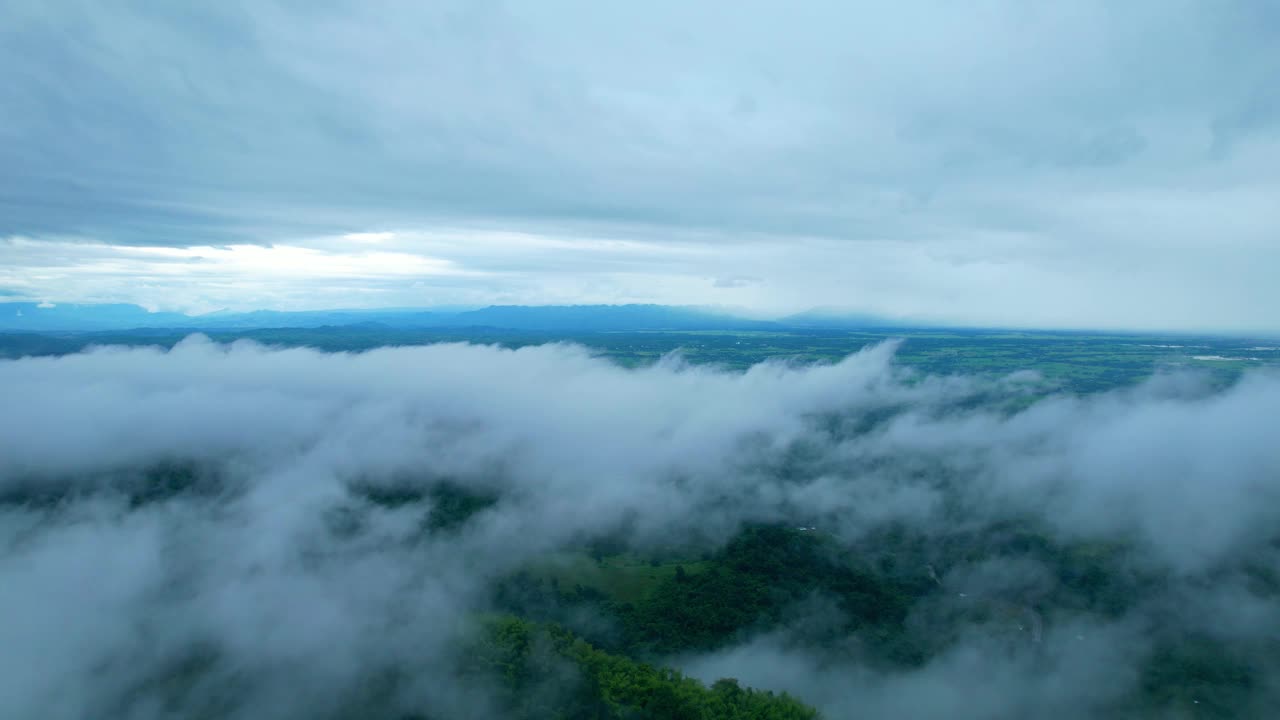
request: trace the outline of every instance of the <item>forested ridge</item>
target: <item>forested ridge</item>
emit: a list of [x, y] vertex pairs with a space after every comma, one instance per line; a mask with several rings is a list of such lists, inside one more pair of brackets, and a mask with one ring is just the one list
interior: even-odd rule
[[[930, 541], [891, 529], [848, 547], [816, 529], [778, 525], [748, 525], [722, 549], [700, 559], [661, 561], [675, 570], [655, 582], [641, 600], [621, 600], [597, 586], [569, 583], [552, 574], [523, 571], [507, 578], [495, 591], [499, 607], [547, 622], [580, 622], [579, 629], [617, 657], [636, 657], [654, 661], [715, 650], [783, 629], [784, 641], [831, 659], [887, 671], [919, 669], [977, 633], [1010, 654], [1039, 653], [1051, 628], [1118, 619], [1161, 591], [1168, 578], [1135, 570], [1127, 558], [1133, 549], [1120, 544], [1056, 543], [1030, 523], [1008, 521], [977, 530], [958, 530]], [[1203, 634], [1185, 632], [1173, 625], [1148, 629], [1159, 638], [1150, 652], [1136, 658], [1138, 682], [1132, 694], [1099, 710], [1114, 717], [1159, 717], [1178, 708], [1193, 708], [1197, 717], [1237, 717], [1257, 712], [1254, 692], [1278, 659], [1274, 639], [1262, 638], [1251, 644], [1230, 644]], [[1055, 574], [1012, 582], [1001, 592], [958, 593], [938, 580], [951, 567], [980, 563], [1034, 562]], [[1280, 593], [1280, 576], [1272, 569], [1242, 560], [1238, 568], [1273, 597]], [[594, 620], [581, 623], [586, 608]]]
[[481, 636], [466, 660], [467, 671], [500, 678], [499, 704], [506, 717], [531, 720], [547, 718], [567, 720], [646, 719], [699, 720], [806, 720], [818, 717], [816, 712], [790, 696], [741, 688], [735, 679], [721, 679], [709, 687], [674, 670], [659, 668], [599, 649], [557, 625], [533, 623], [509, 615], [486, 620]]

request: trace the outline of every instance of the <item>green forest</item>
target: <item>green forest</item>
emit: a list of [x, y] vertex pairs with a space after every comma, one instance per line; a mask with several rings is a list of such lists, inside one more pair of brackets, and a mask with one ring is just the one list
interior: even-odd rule
[[[1026, 518], [948, 531], [941, 537], [926, 537], [903, 526], [892, 526], [850, 545], [818, 527], [775, 524], [748, 524], [719, 549], [670, 548], [645, 558], [623, 550], [606, 537], [585, 545], [576, 554], [550, 559], [503, 578], [493, 587], [492, 611], [467, 672], [497, 674], [511, 717], [817, 718], [804, 699], [741, 688], [737, 679], [724, 678], [708, 687], [663, 665], [664, 659], [717, 650], [793, 624], [805, 604], [821, 598], [825, 621], [786, 630], [786, 640], [835, 664], [845, 662], [890, 673], [918, 670], [977, 632], [1011, 655], [1035, 653], [1046, 628], [1086, 620], [1099, 623], [1119, 619], [1166, 586], [1171, 578], [1140, 570], [1130, 560], [1134, 549], [1122, 543], [1055, 543], [1047, 529]], [[1169, 625], [1139, 662], [1139, 680], [1131, 694], [1093, 710], [1115, 717], [1163, 717], [1180, 712], [1208, 718], [1257, 716], [1257, 691], [1280, 659], [1273, 640], [1231, 644]], [[1053, 570], [1045, 588], [1010, 587], [1003, 593], [955, 599], [937, 578], [951, 567], [994, 561], [1015, 563], [1025, 559]], [[482, 513], [492, 497], [459, 501], [460, 490], [441, 485], [447, 511], [423, 518], [429, 533], [462, 527], [473, 513]], [[1244, 557], [1224, 571], [1244, 575], [1265, 596], [1280, 600], [1280, 571]], [[575, 669], [568, 693], [562, 677], [556, 693], [530, 692], [566, 661]]]

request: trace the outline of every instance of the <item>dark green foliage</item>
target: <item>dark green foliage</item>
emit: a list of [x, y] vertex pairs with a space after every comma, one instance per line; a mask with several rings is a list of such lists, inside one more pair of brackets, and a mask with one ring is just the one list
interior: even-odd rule
[[785, 694], [778, 695], [740, 687], [735, 680], [720, 680], [710, 688], [673, 670], [661, 669], [600, 650], [565, 630], [553, 625], [540, 625], [508, 616], [491, 621], [470, 657], [466, 673], [474, 677], [497, 677], [506, 718], [558, 718], [566, 720], [810, 720], [818, 713]]
[[186, 493], [210, 496], [224, 489], [220, 475], [216, 468], [203, 466], [194, 462], [166, 461], [147, 468], [136, 482], [130, 483], [129, 491], [131, 504], [135, 506], [164, 501]]
[[433, 531], [443, 531], [454, 530], [460, 527], [478, 513], [494, 505], [498, 499], [494, 493], [449, 483], [443, 483], [434, 487], [430, 493], [432, 504], [428, 519], [428, 528]]
[[871, 534], [852, 550], [872, 559], [878, 571], [894, 578], [915, 598], [939, 589], [939, 579], [955, 568], [976, 566], [986, 562], [1024, 560], [1044, 569], [1048, 586], [1037, 589], [1033, 597], [1005, 597], [1008, 602], [1036, 602], [1058, 609], [1116, 618], [1131, 608], [1159, 578], [1139, 573], [1127, 560], [1128, 546], [1119, 542], [1065, 542], [1054, 540], [1046, 527], [1029, 520], [1003, 520], [980, 526], [963, 527], [925, 537], [896, 525]]
[[63, 477], [26, 477], [8, 478], [4, 487], [0, 487], [0, 506], [11, 505], [50, 509], [70, 498], [94, 494], [109, 495], [125, 501], [132, 508], [169, 501], [179, 497], [213, 498], [231, 490], [221, 467], [213, 463], [203, 463], [191, 460], [165, 459], [141, 468], [122, 469], [79, 478]]
[[546, 578], [527, 571], [520, 571], [504, 578], [495, 584], [492, 591], [491, 604], [497, 610], [534, 621], [555, 623], [571, 629], [597, 646], [613, 651], [626, 650], [615, 623], [609, 621], [609, 609], [613, 607], [608, 597], [597, 589], [579, 584], [567, 588], [554, 577]]
[[790, 606], [817, 592], [833, 597], [845, 617], [845, 629], [881, 630], [899, 625], [905, 619], [910, 599], [899, 586], [852, 564], [816, 533], [774, 526], [748, 527], [712, 559], [709, 570], [692, 576], [678, 567], [674, 577], [660, 584], [648, 599], [639, 605], [617, 608], [632, 644], [642, 652], [669, 653], [716, 648], [725, 644], [741, 632], [776, 625]]
[[458, 530], [478, 514], [496, 504], [499, 498], [495, 492], [485, 489], [450, 481], [437, 481], [428, 483], [411, 482], [387, 484], [357, 483], [351, 486], [352, 494], [380, 507], [393, 508], [415, 505], [421, 505], [425, 510], [422, 526], [430, 532], [449, 532]]
[[1203, 637], [1188, 637], [1164, 642], [1158, 646], [1144, 666], [1141, 680], [1144, 706], [1172, 714], [1176, 711], [1191, 712], [1195, 717], [1226, 718], [1254, 716], [1263, 709], [1251, 707], [1253, 692], [1259, 682], [1259, 666], [1242, 648]]

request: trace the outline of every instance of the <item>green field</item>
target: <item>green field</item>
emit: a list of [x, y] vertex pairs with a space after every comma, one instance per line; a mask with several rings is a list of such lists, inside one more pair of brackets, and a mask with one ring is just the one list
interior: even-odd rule
[[[686, 361], [740, 371], [768, 359], [803, 363], [834, 362], [865, 347], [890, 340], [900, 341], [896, 363], [931, 375], [972, 374], [998, 376], [1026, 370], [1038, 372], [1050, 388], [1077, 393], [1095, 392], [1133, 384], [1161, 371], [1187, 369], [1207, 373], [1220, 382], [1230, 382], [1248, 368], [1280, 366], [1280, 340], [1194, 336], [971, 330], [877, 330], [699, 331], [650, 331], [562, 333], [489, 329], [419, 330], [356, 326], [274, 329], [207, 333], [217, 341], [249, 339], [271, 345], [311, 347], [328, 351], [360, 351], [381, 347], [453, 342], [492, 344], [512, 348], [556, 342], [581, 344], [626, 367], [648, 365], [671, 353], [679, 353]], [[69, 334], [0, 334], [0, 358], [65, 354], [95, 344], [156, 345], [171, 346], [187, 335], [186, 331], [156, 330], [121, 332]]]
[[556, 582], [562, 588], [572, 588], [579, 585], [599, 591], [612, 600], [637, 603], [644, 600], [663, 582], [676, 576], [678, 567], [691, 576], [704, 571], [709, 564], [705, 561], [657, 561], [627, 554], [606, 556], [596, 560], [585, 554], [571, 554], [548, 559], [533, 569], [536, 575]]

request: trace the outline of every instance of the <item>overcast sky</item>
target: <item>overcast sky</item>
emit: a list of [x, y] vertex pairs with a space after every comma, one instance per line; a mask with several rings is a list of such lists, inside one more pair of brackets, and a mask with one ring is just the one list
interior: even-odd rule
[[57, 302], [134, 302], [166, 310], [404, 306], [504, 303], [651, 302], [737, 306], [768, 314], [826, 305], [899, 317], [976, 324], [1254, 330], [1280, 327], [1280, 7], [1264, 0], [1092, 2], [644, 2], [360, 2], [295, 0], [185, 3], [0, 0], [0, 297]]

